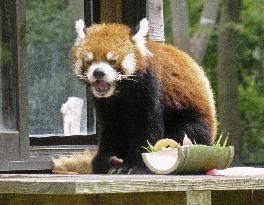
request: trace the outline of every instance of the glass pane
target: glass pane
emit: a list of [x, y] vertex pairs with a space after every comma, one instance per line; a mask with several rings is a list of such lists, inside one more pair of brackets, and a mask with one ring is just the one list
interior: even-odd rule
[[[29, 102], [30, 124], [30, 134], [33, 135], [50, 135], [59, 135], [63, 134], [63, 116], [61, 111], [69, 111], [68, 115], [75, 123], [75, 131], [66, 134], [87, 134], [87, 112], [86, 89], [84, 84], [80, 84], [78, 80], [72, 74], [70, 62], [70, 52], [76, 36], [75, 31], [75, 23], [76, 19], [83, 18], [83, 0], [41, 0], [43, 1], [27, 0], [27, 40], [29, 75]], [[81, 114], [80, 127], [78, 124], [78, 112], [75, 112], [77, 103], [82, 104], [81, 109]], [[67, 101], [69, 97], [79, 97], [69, 99], [73, 106], [73, 113], [68, 104], [61, 109], [63, 104]], [[71, 124], [66, 126], [71, 127]]]
[[[16, 130], [17, 126], [16, 127], [17, 122], [16, 117], [16, 82], [14, 74], [14, 66], [12, 62], [12, 56], [11, 49], [13, 45], [12, 44], [10, 32], [11, 32], [10, 25], [10, 18], [4, 18], [1, 14], [0, 19], [0, 133], [7, 132], [11, 132]], [[3, 8], [0, 8], [0, 14]]]

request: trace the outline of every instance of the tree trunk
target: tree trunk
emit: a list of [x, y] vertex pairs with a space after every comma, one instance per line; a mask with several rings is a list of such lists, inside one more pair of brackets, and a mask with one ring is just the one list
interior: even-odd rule
[[164, 25], [163, 4], [162, 0], [147, 0], [146, 12], [148, 20], [149, 20], [149, 39], [159, 42], [163, 42], [165, 41], [164, 32]]
[[198, 30], [195, 34], [191, 40], [191, 49], [190, 47], [191, 56], [199, 63], [197, 64], [201, 64], [207, 48], [208, 47], [208, 43], [210, 39], [212, 33], [215, 28], [216, 24], [216, 20], [218, 15], [219, 0], [208, 0], [205, 4], [203, 8], [203, 11], [200, 20], [200, 25]]
[[201, 64], [205, 53], [212, 33], [215, 28], [217, 16], [218, 16], [219, 0], [207, 0], [204, 5], [202, 14], [201, 14], [199, 27], [191, 39], [188, 34], [189, 22], [188, 20], [189, 16], [188, 11], [187, 0], [172, 0], [170, 1], [172, 12], [172, 29], [174, 45], [188, 53], [196, 60], [198, 64]]
[[190, 49], [190, 45], [188, 34], [189, 21], [188, 20], [189, 16], [187, 7], [187, 3], [186, 0], [172, 0], [170, 1], [172, 12], [172, 27], [173, 39], [174, 45], [186, 52], [189, 53]]
[[240, 163], [241, 157], [241, 135], [240, 116], [239, 107], [238, 84], [238, 52], [239, 34], [236, 29], [236, 25], [239, 21], [239, 16], [241, 0], [225, 0], [221, 13], [219, 32], [218, 55], [218, 68], [217, 72], [218, 82], [218, 93], [219, 113], [221, 126], [225, 134], [229, 132], [229, 143], [235, 147], [235, 164]]

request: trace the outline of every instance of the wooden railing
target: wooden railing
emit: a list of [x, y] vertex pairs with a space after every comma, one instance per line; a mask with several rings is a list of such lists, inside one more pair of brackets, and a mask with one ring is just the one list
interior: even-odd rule
[[58, 205], [108, 205], [112, 204], [125, 205], [162, 205], [160, 204], [171, 205], [230, 205], [236, 204], [243, 205], [264, 205], [264, 176], [252, 177], [218, 177], [198, 175], [192, 176], [177, 176], [169, 175], [165, 176], [157, 175], [70, 175], [22, 174], [0, 174], [0, 205], [49, 205], [53, 204]]

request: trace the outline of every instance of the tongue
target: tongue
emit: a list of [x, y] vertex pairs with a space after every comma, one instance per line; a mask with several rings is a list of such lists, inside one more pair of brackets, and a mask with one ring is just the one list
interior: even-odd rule
[[99, 81], [95, 84], [97, 85], [95, 86], [97, 91], [102, 92], [108, 90], [110, 87], [111, 86], [107, 83], [103, 81]]

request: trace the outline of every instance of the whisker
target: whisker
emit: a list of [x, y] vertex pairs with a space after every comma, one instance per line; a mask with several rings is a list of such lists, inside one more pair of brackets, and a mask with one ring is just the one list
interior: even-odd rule
[[128, 77], [133, 77], [138, 75], [126, 75], [119, 73], [118, 74], [118, 75], [116, 79], [118, 81], [125, 80], [123, 79], [128, 80], [132, 80], [136, 82], [138, 81], [135, 80]]

